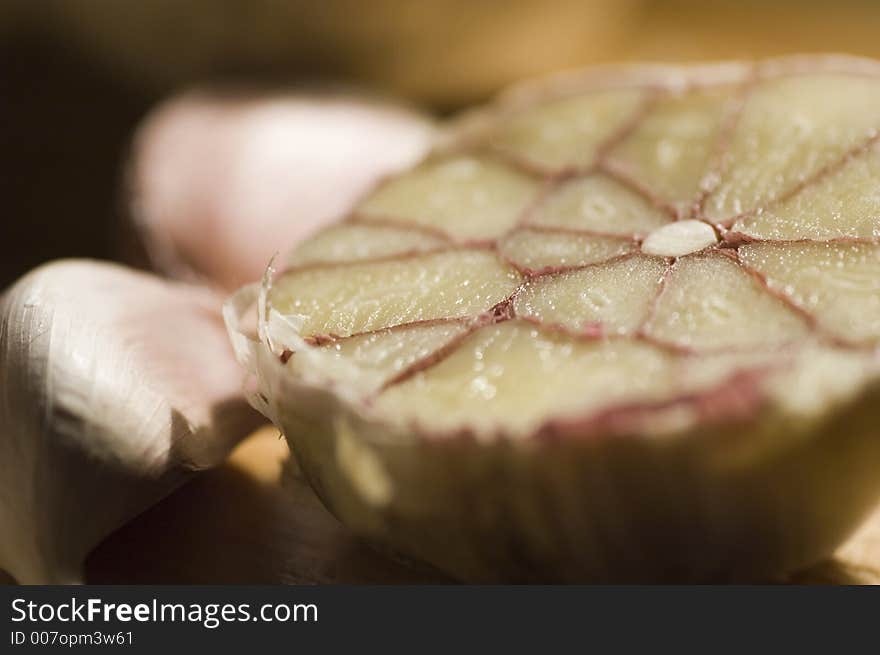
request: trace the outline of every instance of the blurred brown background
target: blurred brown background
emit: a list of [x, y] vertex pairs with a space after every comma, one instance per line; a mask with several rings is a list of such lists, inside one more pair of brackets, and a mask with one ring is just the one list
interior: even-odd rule
[[880, 2], [869, 0], [783, 0], [771, 3], [754, 0], [595, 0], [323, 0], [188, 0], [0, 0], [0, 196], [4, 205], [0, 225], [0, 288], [42, 261], [63, 256], [112, 257], [119, 253], [124, 202], [119, 190], [128, 140], [135, 125], [156, 102], [188, 84], [219, 79], [294, 85], [328, 79], [397, 96], [444, 113], [483, 98], [515, 79], [548, 71], [616, 60], [687, 60], [730, 57], [754, 57], [797, 51], [835, 51], [880, 57]]

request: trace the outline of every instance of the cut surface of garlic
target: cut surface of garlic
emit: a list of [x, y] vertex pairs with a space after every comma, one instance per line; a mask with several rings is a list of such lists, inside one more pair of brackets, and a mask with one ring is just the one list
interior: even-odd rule
[[[516, 506], [486, 500], [486, 516], [506, 511], [532, 557], [544, 565], [563, 560], [575, 569], [592, 566], [553, 543], [555, 530], [588, 550], [620, 539], [584, 525], [607, 517], [579, 514], [578, 498], [635, 492], [609, 489], [630, 475], [587, 459], [622, 458], [646, 475], [678, 477], [695, 498], [644, 501], [668, 520], [720, 521], [733, 535], [736, 521], [760, 534], [764, 518], [777, 525], [791, 511], [792, 533], [810, 542], [799, 554], [791, 543], [778, 548], [785, 566], [819, 556], [841, 537], [843, 519], [815, 526], [831, 495], [845, 505], [849, 520], [880, 492], [880, 481], [855, 459], [880, 463], [876, 425], [880, 371], [880, 197], [871, 187], [880, 127], [880, 65], [844, 58], [777, 60], [713, 68], [646, 69], [528, 88], [483, 111], [479, 130], [470, 130], [459, 147], [437, 152], [418, 168], [387, 180], [332, 232], [333, 249], [304, 245], [266, 289], [264, 309], [296, 326], [287, 341], [279, 334], [270, 357], [254, 366], [273, 417], [308, 456], [334, 509], [364, 532], [375, 533], [468, 576], [495, 567], [463, 536], [457, 562], [417, 538], [419, 512], [449, 515], [415, 489], [430, 489], [455, 506], [454, 483], [486, 489], [477, 471], [489, 460], [522, 487]], [[390, 446], [383, 477], [402, 499], [387, 498], [371, 513], [318, 439], [337, 430], [314, 413], [320, 411], [357, 417], [346, 422], [346, 439], [356, 434], [382, 452], [384, 442], [419, 444], [442, 453], [465, 450], [475, 458], [460, 481], [439, 463], [413, 464], [427, 481], [397, 465], [406, 457]], [[788, 466], [821, 471], [805, 449], [823, 441], [835, 420], [847, 434], [831, 457], [838, 473], [855, 468], [849, 500], [823, 486], [813, 497], [795, 479], [783, 481], [775, 509], [761, 510], [761, 493]], [[544, 453], [561, 440], [572, 460], [519, 460], [517, 447]], [[714, 459], [718, 433], [739, 435], [724, 458]], [[538, 505], [565, 516], [573, 525], [548, 527]], [[623, 437], [636, 454], [595, 455]], [[701, 514], [741, 500], [743, 506], [728, 517]], [[555, 462], [571, 487], [558, 488], [549, 462]], [[297, 403], [297, 397], [323, 400], [313, 409]], [[630, 497], [627, 511], [650, 514]], [[489, 523], [475, 530], [491, 542]], [[624, 559], [604, 550], [598, 558]]]
[[[500, 116], [484, 138], [383, 182], [346, 220], [322, 232], [292, 253], [290, 268], [276, 279], [268, 300], [278, 314], [301, 317], [301, 336], [316, 343], [324, 356], [345, 360], [370, 380], [365, 393], [374, 409], [396, 421], [415, 421], [436, 429], [526, 436], [559, 417], [590, 416], [630, 405], [670, 403], [683, 396], [705, 393], [747, 369], [780, 373], [810, 345], [843, 355], [853, 350], [864, 353], [867, 367], [880, 339], [880, 245], [870, 235], [880, 228], [880, 203], [867, 187], [876, 156], [880, 82], [864, 75], [821, 71], [810, 74], [763, 74], [757, 83], [696, 84], [655, 94], [646, 87], [568, 92], [561, 99], [537, 100]], [[370, 362], [387, 350], [382, 376], [348, 340], [370, 340]], [[715, 377], [691, 375], [704, 358], [731, 354], [714, 368]]]

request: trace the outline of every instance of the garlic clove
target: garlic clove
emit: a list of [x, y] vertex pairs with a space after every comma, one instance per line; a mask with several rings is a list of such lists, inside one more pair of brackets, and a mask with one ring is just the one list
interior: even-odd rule
[[241, 399], [241, 377], [234, 363], [221, 321], [219, 298], [206, 289], [167, 282], [111, 264], [71, 260], [48, 264], [26, 275], [0, 298], [0, 566], [22, 583], [80, 583], [84, 557], [102, 538], [185, 481], [191, 472], [221, 462], [232, 446], [260, 421]]
[[198, 91], [171, 100], [149, 116], [135, 138], [129, 179], [132, 217], [154, 267], [177, 278], [206, 277], [230, 290], [260, 276], [272, 254], [289, 247], [344, 212], [382, 176], [409, 166], [425, 153], [434, 134], [431, 120], [409, 109], [360, 97], [333, 95], [296, 96], [292, 94], [252, 95]]

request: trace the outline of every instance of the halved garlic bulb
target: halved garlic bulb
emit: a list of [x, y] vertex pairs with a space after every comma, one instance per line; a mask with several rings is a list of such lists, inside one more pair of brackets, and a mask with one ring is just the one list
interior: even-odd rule
[[[284, 431], [321, 499], [352, 529], [470, 581], [751, 579], [789, 572], [830, 554], [880, 497], [880, 200], [870, 174], [880, 148], [880, 65], [833, 56], [695, 67], [623, 67], [531, 86], [453, 126], [443, 146], [419, 166], [380, 185], [342, 222], [297, 249], [285, 271], [235, 296], [226, 313], [237, 351], [259, 384], [252, 401]], [[259, 312], [259, 335], [249, 338], [238, 326], [253, 306]]]

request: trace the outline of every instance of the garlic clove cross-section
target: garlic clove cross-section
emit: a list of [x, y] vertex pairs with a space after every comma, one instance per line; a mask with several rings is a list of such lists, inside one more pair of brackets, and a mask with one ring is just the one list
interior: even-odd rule
[[181, 484], [193, 471], [219, 463], [240, 437], [259, 422], [257, 415], [240, 400], [241, 378], [230, 352], [220, 318], [220, 299], [206, 289], [170, 283], [114, 265], [87, 261], [63, 261], [43, 266], [22, 278], [0, 298], [0, 567], [22, 583], [81, 583], [83, 559], [101, 539]]

